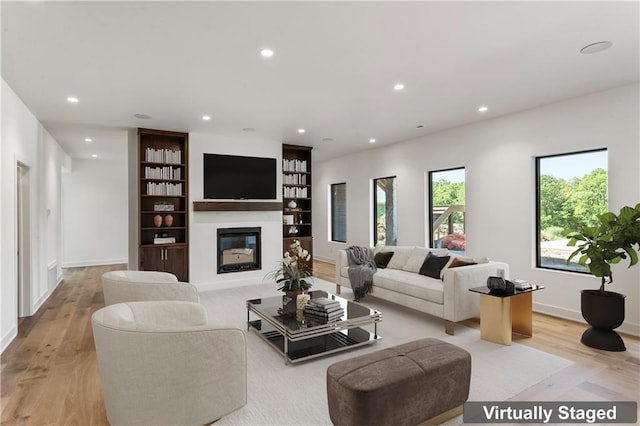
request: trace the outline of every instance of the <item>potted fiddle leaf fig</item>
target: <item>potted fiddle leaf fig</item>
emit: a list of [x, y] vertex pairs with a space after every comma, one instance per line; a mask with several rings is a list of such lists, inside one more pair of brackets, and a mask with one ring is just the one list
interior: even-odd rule
[[638, 264], [638, 252], [640, 248], [640, 203], [634, 207], [624, 206], [618, 214], [608, 212], [598, 216], [598, 223], [595, 227], [576, 224], [576, 230], [564, 230], [562, 234], [569, 238], [568, 246], [577, 247], [568, 258], [567, 263], [577, 255], [579, 264], [584, 265], [591, 274], [601, 278], [600, 288], [596, 290], [581, 290], [581, 307], [582, 315], [591, 326], [584, 333], [580, 341], [587, 346], [610, 351], [626, 351], [623, 340], [614, 330], [622, 324], [625, 316], [624, 303], [625, 295], [616, 292], [608, 291], [605, 287], [613, 282], [612, 266], [628, 259], [628, 267]]

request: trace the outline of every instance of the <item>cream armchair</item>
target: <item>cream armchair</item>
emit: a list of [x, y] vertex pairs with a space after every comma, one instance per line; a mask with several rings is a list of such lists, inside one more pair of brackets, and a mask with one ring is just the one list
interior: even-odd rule
[[236, 328], [218, 328], [208, 324], [205, 308], [198, 303], [179, 301], [150, 301], [114, 304], [96, 311], [91, 318], [107, 416], [110, 424], [164, 424], [199, 425], [208, 424], [245, 405], [247, 400], [246, 387], [246, 339], [244, 331]]
[[171, 300], [199, 302], [199, 296], [196, 287], [191, 284], [179, 282], [175, 275], [165, 272], [120, 270], [107, 272], [102, 275], [102, 284], [105, 301], [106, 306], [118, 303], [138, 301]]

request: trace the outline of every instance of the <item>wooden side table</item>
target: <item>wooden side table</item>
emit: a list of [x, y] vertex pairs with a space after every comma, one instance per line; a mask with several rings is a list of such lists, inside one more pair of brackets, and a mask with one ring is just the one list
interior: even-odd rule
[[486, 287], [479, 287], [468, 289], [473, 292], [480, 293], [480, 309], [481, 339], [504, 345], [512, 345], [512, 332], [532, 337], [532, 293], [545, 287], [538, 285], [534, 285], [529, 289], [520, 291], [516, 290], [512, 293], [496, 293], [491, 291]]

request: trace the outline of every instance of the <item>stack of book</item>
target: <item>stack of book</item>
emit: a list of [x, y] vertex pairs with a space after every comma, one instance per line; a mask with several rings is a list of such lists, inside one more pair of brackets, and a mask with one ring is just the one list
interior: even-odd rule
[[305, 318], [306, 318], [320, 322], [334, 322], [338, 320], [343, 316], [344, 310], [338, 301], [323, 297], [310, 299], [304, 307], [303, 311]]
[[515, 290], [520, 291], [527, 290], [532, 288], [532, 285], [528, 282], [526, 280], [514, 279], [512, 281], [514, 285]]

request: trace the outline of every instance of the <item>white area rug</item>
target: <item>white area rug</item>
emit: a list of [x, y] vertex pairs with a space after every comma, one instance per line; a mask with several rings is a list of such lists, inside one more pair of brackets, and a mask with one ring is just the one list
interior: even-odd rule
[[[383, 338], [377, 343], [291, 365], [285, 365], [282, 356], [252, 330], [247, 333], [248, 351], [248, 402], [245, 407], [219, 420], [215, 425], [331, 425], [328, 412], [325, 375], [328, 366], [338, 361], [399, 344], [426, 337], [434, 337], [464, 348], [472, 354], [472, 375], [469, 401], [504, 401], [574, 363], [568, 360], [515, 343], [509, 347], [481, 340], [478, 330], [456, 325], [455, 336], [450, 336], [444, 333], [444, 321], [367, 295], [363, 303], [382, 312], [383, 318], [378, 325], [378, 334]], [[202, 292], [200, 301], [207, 309], [212, 323], [246, 329], [246, 300], [281, 295], [273, 283], [266, 282], [257, 285]], [[335, 285], [315, 278], [312, 290], [335, 291]], [[343, 288], [343, 297], [353, 299], [350, 289]], [[462, 424], [462, 415], [447, 423], [452, 424]]]

